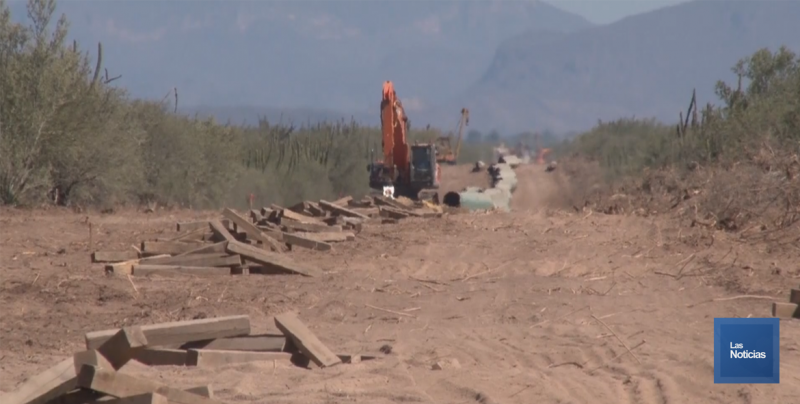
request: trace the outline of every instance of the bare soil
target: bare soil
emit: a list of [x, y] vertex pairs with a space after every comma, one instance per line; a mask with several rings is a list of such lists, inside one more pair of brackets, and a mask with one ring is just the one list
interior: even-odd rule
[[[79, 214], [64, 210], [0, 210], [0, 391], [12, 391], [20, 382], [83, 348], [85, 332], [119, 326], [248, 313], [257, 330], [274, 330], [271, 316], [292, 309], [335, 352], [379, 355], [377, 360], [319, 370], [260, 363], [201, 369], [172, 367], [148, 368], [133, 362], [123, 370], [186, 388], [211, 383], [219, 399], [229, 403], [399, 403], [668, 403], [791, 403], [800, 395], [799, 325], [795, 320], [781, 322], [781, 385], [713, 385], [713, 317], [769, 317], [771, 299], [787, 301], [789, 288], [798, 286], [797, 255], [769, 253], [716, 232], [710, 242], [666, 217], [641, 217], [582, 212], [561, 208], [557, 194], [562, 189], [557, 176], [544, 173], [542, 167], [530, 166], [518, 169], [519, 184], [511, 213], [454, 214], [438, 219], [406, 219], [398, 224], [367, 226], [354, 242], [337, 244], [333, 252], [321, 253], [296, 250], [288, 254], [324, 269], [325, 275], [316, 279], [283, 275], [215, 278], [121, 278], [104, 276], [101, 266], [89, 264], [91, 249], [120, 250], [147, 239], [175, 232], [174, 222], [213, 217], [218, 213], [182, 211], [153, 213]], [[468, 174], [469, 166], [449, 167], [445, 175], [467, 184], [483, 175]], [[434, 362], [451, 363], [454, 358], [460, 365], [432, 371]], [[387, 356], [378, 350], [387, 343], [394, 349]], [[399, 315], [371, 308], [367, 305], [407, 314]], [[766, 298], [736, 298], [745, 294]]]

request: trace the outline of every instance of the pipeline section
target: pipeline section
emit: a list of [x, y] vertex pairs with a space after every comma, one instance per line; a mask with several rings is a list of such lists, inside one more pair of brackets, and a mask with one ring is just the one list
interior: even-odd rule
[[512, 155], [500, 157], [499, 162], [488, 167], [487, 172], [491, 179], [491, 187], [487, 189], [483, 189], [479, 187], [468, 187], [459, 193], [451, 192], [445, 195], [443, 200], [444, 204], [453, 207], [465, 208], [471, 211], [482, 210], [498, 210], [509, 212], [511, 198], [517, 187], [517, 178], [514, 168], [521, 164], [521, 160], [517, 157]]

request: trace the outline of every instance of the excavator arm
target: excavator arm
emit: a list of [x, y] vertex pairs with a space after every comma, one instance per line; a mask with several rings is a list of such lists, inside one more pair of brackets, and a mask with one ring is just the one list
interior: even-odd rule
[[381, 119], [384, 161], [384, 165], [389, 171], [392, 181], [396, 178], [398, 174], [406, 173], [409, 168], [409, 153], [406, 135], [407, 121], [402, 104], [397, 97], [392, 81], [386, 81], [383, 86], [383, 98], [381, 104]]

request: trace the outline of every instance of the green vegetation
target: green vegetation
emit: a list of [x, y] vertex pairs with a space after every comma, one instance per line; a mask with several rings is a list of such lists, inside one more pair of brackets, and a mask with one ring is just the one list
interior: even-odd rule
[[730, 165], [753, 159], [765, 150], [797, 153], [800, 136], [800, 58], [785, 47], [774, 52], [764, 48], [738, 62], [732, 70], [740, 79], [735, 88], [721, 81], [716, 84], [716, 92], [722, 102], [720, 106], [707, 105], [698, 112], [694, 102], [690, 103], [690, 110], [677, 126], [664, 125], [651, 120], [623, 119], [611, 122], [601, 122], [591, 130], [562, 145], [559, 154], [576, 153], [596, 161], [614, 178], [641, 173], [644, 168], [656, 169], [661, 168], [717, 164]]
[[600, 166], [619, 194], [638, 195], [623, 206], [609, 199], [601, 203], [605, 211], [624, 211], [631, 208], [646, 212], [676, 209], [691, 218], [693, 223], [702, 223], [722, 229], [745, 232], [760, 228], [763, 232], [750, 232], [761, 237], [778, 237], [774, 230], [788, 229], [800, 222], [800, 159], [800, 57], [783, 47], [774, 52], [764, 48], [738, 62], [732, 69], [740, 79], [735, 87], [721, 81], [715, 86], [722, 105], [714, 106], [709, 104], [698, 112], [694, 102], [676, 127], [665, 126], [652, 121], [625, 119], [599, 124], [593, 129], [562, 145], [559, 152], [562, 157], [581, 156]]
[[[13, 23], [5, 0], [0, 0], [0, 202], [7, 205], [31, 206], [49, 201], [62, 205], [93, 205], [106, 208], [122, 204], [156, 202], [161, 205], [200, 208], [247, 205], [249, 195], [253, 193], [257, 204], [291, 204], [304, 199], [334, 198], [340, 195], [358, 195], [368, 192], [367, 164], [374, 148], [377, 158], [380, 151], [380, 130], [342, 121], [295, 127], [261, 121], [257, 128], [218, 124], [212, 119], [200, 120], [174, 114], [166, 103], [131, 100], [123, 89], [117, 88], [102, 66], [102, 47], [98, 46], [95, 64], [90, 62], [91, 56], [75, 43], [66, 43], [69, 24], [64, 16], [54, 22], [55, 0], [28, 0], [28, 25]], [[486, 145], [470, 144], [462, 148], [461, 159], [469, 161], [486, 152]], [[440, 132], [415, 130], [409, 135], [412, 140], [429, 141]]]

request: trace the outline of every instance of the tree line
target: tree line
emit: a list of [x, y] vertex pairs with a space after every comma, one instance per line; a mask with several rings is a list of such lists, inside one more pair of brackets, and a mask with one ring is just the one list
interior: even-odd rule
[[[300, 125], [275, 125], [265, 120], [252, 127], [216, 123], [214, 119], [201, 119], [179, 115], [171, 103], [131, 99], [123, 88], [116, 87], [116, 78], [103, 68], [102, 44], [89, 50], [67, 41], [69, 23], [65, 16], [56, 19], [56, 0], [28, 0], [28, 23], [13, 22], [8, 4], [0, 0], [0, 202], [7, 205], [32, 206], [43, 203], [94, 205], [103, 207], [154, 202], [164, 205], [197, 208], [246, 205], [249, 195], [254, 194], [257, 203], [289, 204], [305, 199], [333, 198], [339, 195], [368, 193], [367, 163], [380, 151], [380, 129], [343, 121]], [[460, 159], [467, 161], [491, 157], [484, 145], [473, 144], [463, 147]], [[408, 135], [412, 140], [429, 141], [440, 134], [437, 130], [415, 130]]]

